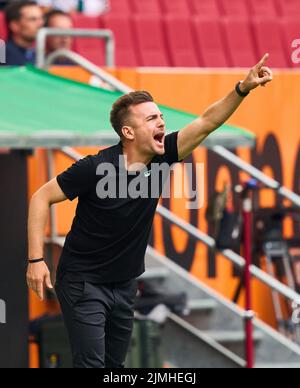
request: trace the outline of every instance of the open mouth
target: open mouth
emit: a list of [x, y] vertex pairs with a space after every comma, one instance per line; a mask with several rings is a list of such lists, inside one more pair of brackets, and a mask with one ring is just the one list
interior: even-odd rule
[[155, 143], [156, 142], [159, 146], [163, 146], [164, 144], [164, 135], [165, 137], [164, 133], [160, 133], [154, 136]]

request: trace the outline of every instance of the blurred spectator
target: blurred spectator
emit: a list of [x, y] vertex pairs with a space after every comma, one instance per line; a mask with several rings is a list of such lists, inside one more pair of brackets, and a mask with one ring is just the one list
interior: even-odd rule
[[77, 11], [79, 2], [78, 0], [38, 0], [38, 2], [41, 7], [48, 8], [58, 9], [68, 13], [72, 12]]
[[[51, 28], [68, 29], [73, 28], [73, 23], [70, 15], [63, 11], [55, 9], [57, 10], [52, 10], [48, 12], [45, 16], [45, 27]], [[57, 50], [63, 49], [70, 50], [72, 49], [72, 38], [65, 36], [54, 36], [47, 39], [47, 55], [48, 55]], [[58, 58], [55, 64], [62, 65], [72, 64], [67, 59], [62, 57], [63, 58]]]
[[84, 13], [88, 15], [95, 16], [99, 15], [107, 11], [109, 4], [109, 0], [38, 0], [40, 6], [48, 8], [58, 9], [70, 13], [75, 11], [79, 11]]
[[83, 3], [83, 10], [82, 10], [86, 15], [95, 16], [102, 14], [108, 11], [109, 7], [109, 1], [107, 0], [84, 0]]
[[43, 25], [44, 21], [42, 11], [35, 1], [12, 1], [5, 9], [5, 15], [9, 33], [9, 37], [6, 43], [6, 65], [18, 66], [22, 66], [28, 63], [34, 64], [36, 55], [34, 45], [38, 31]]

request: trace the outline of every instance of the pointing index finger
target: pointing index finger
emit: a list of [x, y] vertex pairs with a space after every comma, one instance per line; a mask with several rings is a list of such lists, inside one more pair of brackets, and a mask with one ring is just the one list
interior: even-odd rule
[[269, 57], [269, 55], [267, 52], [263, 57], [258, 63], [256, 66], [257, 69], [259, 69], [264, 66], [265, 63]]

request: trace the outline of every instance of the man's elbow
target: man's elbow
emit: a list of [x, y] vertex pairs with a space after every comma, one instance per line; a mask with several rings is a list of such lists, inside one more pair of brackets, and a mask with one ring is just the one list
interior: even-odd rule
[[51, 200], [48, 195], [46, 191], [42, 187], [33, 194], [30, 200], [30, 205], [34, 205], [35, 204], [40, 205], [44, 204], [43, 205], [51, 206]]

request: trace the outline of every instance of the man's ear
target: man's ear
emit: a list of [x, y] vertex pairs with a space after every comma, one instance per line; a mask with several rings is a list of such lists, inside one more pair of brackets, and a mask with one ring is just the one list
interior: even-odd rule
[[11, 34], [16, 34], [19, 30], [19, 26], [18, 21], [11, 21], [9, 25], [9, 30], [13, 33]]
[[124, 139], [130, 140], [134, 140], [135, 139], [135, 135], [134, 130], [131, 126], [123, 126], [122, 128], [122, 132]]

